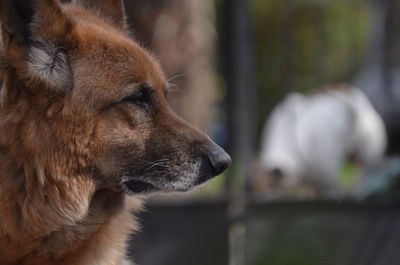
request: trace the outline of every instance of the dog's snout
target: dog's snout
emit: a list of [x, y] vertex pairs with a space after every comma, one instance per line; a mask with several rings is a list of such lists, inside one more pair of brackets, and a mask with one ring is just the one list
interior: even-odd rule
[[211, 164], [213, 169], [213, 174], [218, 175], [225, 171], [231, 163], [231, 158], [221, 147], [217, 146], [212, 146], [214, 147], [211, 147], [208, 153], [208, 158]]

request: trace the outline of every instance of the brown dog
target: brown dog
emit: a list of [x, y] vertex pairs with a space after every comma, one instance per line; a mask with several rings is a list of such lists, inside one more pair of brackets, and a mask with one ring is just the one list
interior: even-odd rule
[[153, 192], [186, 191], [208, 180], [224, 171], [230, 162], [229, 156], [205, 135], [176, 116], [168, 106], [166, 99], [168, 87], [160, 67], [152, 56], [127, 36], [122, 0], [77, 0], [72, 3], [62, 5], [55, 0], [0, 0], [3, 53], [3, 85], [0, 92], [0, 265], [120, 265], [129, 263], [125, 257], [126, 240], [130, 232], [136, 228], [129, 211], [140, 209], [140, 201], [133, 196], [126, 196]]

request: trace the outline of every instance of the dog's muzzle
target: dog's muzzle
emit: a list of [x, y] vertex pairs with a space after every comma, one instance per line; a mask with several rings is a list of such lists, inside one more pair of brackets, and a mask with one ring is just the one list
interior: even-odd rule
[[[133, 176], [129, 177], [123, 182], [123, 186], [130, 192], [137, 194], [149, 193], [158, 191], [162, 192], [187, 191], [199, 185], [203, 184], [224, 172], [228, 168], [231, 163], [231, 157], [220, 147], [216, 145], [213, 145], [205, 150], [198, 157], [191, 168], [195, 168], [192, 170], [186, 170], [177, 174], [172, 172], [171, 176], [176, 176], [170, 179], [164, 179], [138, 176]], [[151, 176], [152, 172], [146, 172]], [[168, 172], [164, 174], [169, 175]], [[153, 168], [157, 171], [155, 167]]]

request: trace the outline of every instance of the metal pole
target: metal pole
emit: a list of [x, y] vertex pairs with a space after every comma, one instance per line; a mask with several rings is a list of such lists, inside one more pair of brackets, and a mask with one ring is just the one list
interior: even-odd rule
[[229, 143], [229, 151], [233, 159], [233, 165], [227, 180], [227, 189], [230, 196], [230, 205], [228, 213], [231, 220], [231, 227], [229, 235], [230, 246], [230, 265], [240, 265], [244, 264], [244, 251], [245, 227], [241, 220], [242, 216], [244, 215], [246, 203], [246, 188], [251, 172], [254, 149], [255, 93], [254, 70], [253, 41], [249, 0], [223, 0], [221, 11], [222, 9], [224, 19], [222, 23], [222, 43], [223, 67], [228, 89], [227, 96]]
[[250, 2], [247, 0], [224, 0], [223, 8], [225, 12], [224, 27], [223, 51], [224, 63], [224, 70], [228, 88], [227, 98], [228, 112], [229, 146], [229, 150], [233, 158], [234, 165], [228, 180], [228, 189], [235, 193], [242, 191], [246, 181], [251, 174], [251, 164], [253, 159], [254, 145], [255, 95], [254, 69], [253, 46], [253, 40], [251, 24], [250, 7]]

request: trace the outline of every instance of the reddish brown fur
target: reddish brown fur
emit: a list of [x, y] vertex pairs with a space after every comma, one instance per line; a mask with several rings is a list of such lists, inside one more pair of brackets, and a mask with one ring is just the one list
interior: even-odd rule
[[[138, 227], [130, 212], [139, 210], [141, 206], [140, 199], [129, 197], [120, 189], [118, 176], [139, 168], [141, 158], [154, 159], [160, 154], [178, 156], [169, 167], [172, 173], [188, 170], [179, 165], [188, 160], [188, 154], [213, 144], [208, 137], [178, 118], [169, 108], [165, 98], [166, 82], [158, 63], [142, 48], [126, 36], [124, 23], [107, 16], [107, 10], [99, 10], [98, 14], [87, 10], [77, 4], [63, 5], [62, 10], [54, 0], [44, 0], [37, 10], [34, 37], [62, 44], [66, 51], [74, 80], [71, 84], [56, 88], [41, 78], [33, 77], [27, 63], [28, 50], [22, 40], [3, 33], [4, 53], [7, 63], [3, 73], [4, 85], [1, 90], [0, 129], [0, 265], [102, 265], [113, 265], [126, 264], [125, 253], [127, 236]], [[148, 114], [132, 105], [117, 103], [122, 99], [137, 89], [142, 82], [154, 88], [155, 106]], [[116, 16], [119, 1], [111, 1], [111, 16]], [[6, 16], [3, 12], [3, 29], [13, 29], [4, 22]], [[165, 183], [164, 179], [158, 176], [154, 183]], [[174, 180], [174, 176], [168, 176], [170, 181]]]

